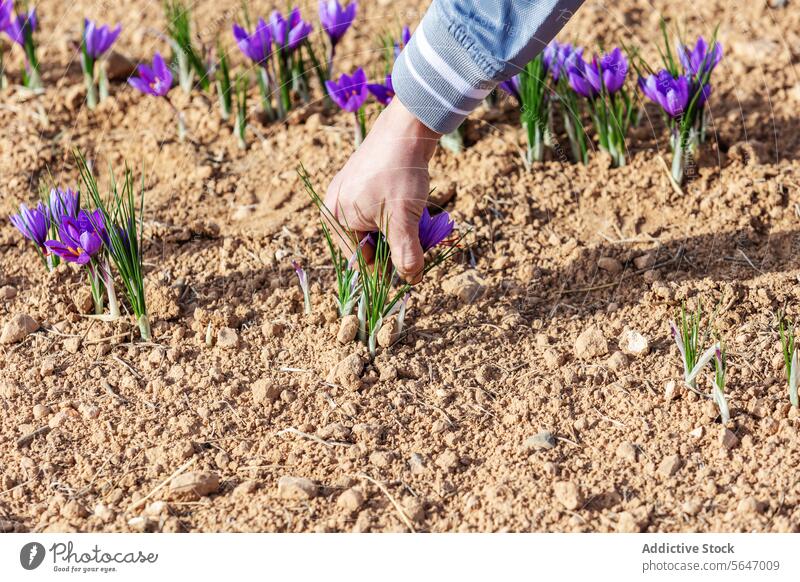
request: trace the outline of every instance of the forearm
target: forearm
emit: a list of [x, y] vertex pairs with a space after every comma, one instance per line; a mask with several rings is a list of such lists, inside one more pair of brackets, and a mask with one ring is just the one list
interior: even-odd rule
[[395, 65], [392, 75], [394, 88], [399, 100], [428, 127], [440, 133], [452, 132], [463, 120], [499, 82], [516, 74], [548, 44], [584, 0], [434, 0], [428, 11]]

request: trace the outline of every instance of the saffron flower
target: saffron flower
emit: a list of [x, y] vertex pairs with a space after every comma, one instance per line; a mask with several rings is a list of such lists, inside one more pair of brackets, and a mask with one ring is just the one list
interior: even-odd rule
[[13, 0], [0, 0], [0, 31], [4, 31], [9, 25], [11, 21], [13, 14]]
[[515, 76], [500, 83], [499, 82], [498, 88], [515, 97], [518, 103], [522, 103], [520, 92], [520, 75], [515, 75]]
[[578, 58], [582, 58], [583, 48], [577, 48], [569, 43], [560, 43], [554, 40], [545, 48], [543, 52], [545, 64], [554, 81], [558, 82], [564, 72], [569, 60], [573, 54]]
[[248, 33], [245, 29], [235, 23], [233, 26], [233, 33], [240, 51], [256, 64], [261, 65], [265, 64], [271, 53], [272, 41], [272, 36], [269, 25], [265, 22], [263, 18], [259, 18], [256, 26], [252, 34]]
[[368, 84], [367, 89], [376, 99], [380, 103], [384, 106], [387, 106], [391, 101], [395, 94], [393, 87], [391, 74], [387, 74], [385, 78], [385, 84]]
[[40, 248], [45, 246], [51, 223], [48, 211], [44, 204], [40, 202], [35, 209], [28, 208], [26, 204], [20, 204], [19, 213], [10, 216], [11, 222], [21, 233], [26, 238], [32, 241]]
[[357, 12], [357, 2], [353, 0], [345, 7], [340, 4], [338, 0], [319, 0], [319, 16], [322, 27], [324, 31], [328, 36], [333, 47], [335, 47], [352, 24]]
[[107, 52], [116, 40], [121, 32], [121, 26], [118, 24], [113, 30], [107, 25], [98, 27], [97, 24], [85, 18], [84, 23], [83, 40], [86, 53], [95, 60]]
[[403, 48], [409, 44], [412, 34], [410, 29], [407, 25], [403, 27], [401, 33], [400, 41], [394, 41], [394, 54], [396, 60]]
[[129, 84], [143, 93], [155, 96], [165, 97], [172, 87], [173, 76], [161, 55], [157, 52], [154, 57], [152, 67], [145, 64], [141, 64], [136, 68], [140, 77], [132, 77], [128, 79]]
[[233, 26], [233, 34], [242, 53], [259, 66], [258, 82], [262, 100], [262, 108], [269, 119], [274, 117], [271, 101], [272, 92], [277, 89], [271, 85], [271, 76], [269, 72], [269, 67], [273, 40], [269, 25], [260, 17], [254, 30], [251, 35], [243, 28], [235, 24]]
[[312, 310], [310, 298], [309, 284], [307, 276], [304, 270], [298, 262], [292, 259], [292, 265], [298, 278], [299, 283], [304, 297], [304, 313], [308, 314], [312, 313]]
[[41, 81], [38, 58], [36, 54], [36, 44], [33, 37], [33, 33], [38, 27], [38, 21], [35, 8], [31, 8], [27, 13], [16, 14], [13, 0], [0, 0], [0, 30], [4, 30], [11, 40], [23, 49], [26, 57], [26, 66], [22, 73], [24, 86], [33, 89], [41, 88]]
[[294, 7], [285, 19], [279, 11], [275, 10], [271, 13], [270, 20], [270, 26], [273, 40], [280, 51], [286, 53], [293, 53], [298, 47], [308, 36], [312, 32], [313, 27], [310, 23], [303, 21], [301, 15], [299, 7]]
[[657, 104], [673, 119], [683, 114], [689, 101], [689, 81], [684, 75], [674, 78], [668, 70], [662, 70], [655, 74], [639, 80], [639, 86], [646, 97]]
[[[96, 60], [109, 50], [121, 32], [120, 24], [113, 30], [106, 26], [99, 26], [85, 18], [81, 48], [81, 61], [87, 92], [87, 105], [90, 109], [94, 109], [97, 103], [97, 95], [95, 86], [94, 69]], [[101, 67], [101, 75], [98, 81], [101, 101], [107, 96], [107, 81]]]
[[452, 234], [455, 226], [455, 221], [451, 220], [450, 215], [446, 212], [442, 212], [435, 216], [431, 216], [429, 210], [425, 207], [419, 221], [419, 240], [424, 252], [439, 245]]
[[326, 81], [326, 88], [331, 99], [343, 110], [355, 114], [355, 138], [356, 146], [360, 145], [366, 134], [365, 122], [362, 108], [369, 94], [366, 74], [362, 68], [358, 68], [352, 76], [343, 73], [337, 81]]
[[69, 188], [63, 190], [60, 188], [55, 188], [50, 191], [48, 208], [50, 217], [52, 221], [56, 226], [60, 224], [65, 217], [72, 218], [77, 218], [80, 208], [80, 194]]
[[9, 0], [6, 9], [8, 21], [4, 29], [6, 33], [13, 42], [24, 48], [26, 43], [26, 37], [34, 32], [38, 27], [38, 21], [35, 8], [31, 8], [27, 13], [19, 14], [14, 13], [14, 4], [13, 0]]
[[723, 52], [722, 45], [714, 41], [712, 50], [701, 35], [697, 40], [693, 49], [690, 51], [688, 47], [681, 44], [678, 48], [678, 55], [685, 72], [695, 77], [701, 77], [711, 73], [723, 57]]
[[[592, 76], [602, 81], [602, 85], [609, 94], [615, 93], [623, 87], [629, 68], [628, 60], [618, 46], [613, 51], [602, 56], [598, 65], [598, 60], [596, 56], [589, 68]], [[601, 84], [597, 82], [598, 87]]]
[[97, 233], [90, 229], [86, 229], [86, 225], [81, 223], [76, 219], [66, 217], [58, 227], [59, 240], [49, 240], [44, 243], [48, 249], [63, 260], [85, 266], [101, 248], [103, 243]]
[[592, 71], [588, 71], [589, 67], [582, 57], [576, 55], [570, 59], [567, 68], [567, 77], [571, 88], [579, 95], [586, 98], [594, 98], [600, 91], [599, 83], [592, 83], [593, 76]]

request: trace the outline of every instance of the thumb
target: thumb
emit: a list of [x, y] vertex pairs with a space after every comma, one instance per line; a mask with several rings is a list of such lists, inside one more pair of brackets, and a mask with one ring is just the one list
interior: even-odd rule
[[419, 240], [419, 224], [410, 216], [391, 223], [389, 230], [386, 236], [391, 250], [392, 263], [401, 277], [411, 284], [417, 284], [422, 278], [422, 273], [424, 266], [423, 250]]

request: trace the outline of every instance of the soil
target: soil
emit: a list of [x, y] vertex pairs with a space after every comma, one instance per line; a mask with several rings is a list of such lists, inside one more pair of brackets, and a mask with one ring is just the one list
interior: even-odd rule
[[[78, 184], [72, 149], [81, 148], [98, 169], [132, 167], [146, 172], [146, 270], [155, 339], [141, 344], [128, 321], [108, 323], [86, 318], [85, 279], [67, 266], [48, 276], [7, 220], [0, 227], [0, 325], [41, 326], [17, 343], [0, 345], [0, 525], [2, 531], [797, 531], [800, 523], [800, 417], [789, 404], [774, 314], [780, 307], [799, 317], [798, 219], [800, 131], [800, 11], [795, 3], [733, 2], [587, 1], [558, 38], [588, 45], [634, 44], [655, 61], [659, 11], [680, 22], [689, 35], [710, 35], [717, 22], [726, 55], [715, 75], [711, 109], [714, 133], [683, 193], [673, 190], [659, 156], [669, 159], [664, 125], [651, 105], [630, 138], [630, 164], [610, 170], [608, 158], [596, 153], [587, 167], [548, 161], [526, 171], [519, 156], [525, 140], [511, 103], [479, 110], [466, 124], [466, 149], [459, 155], [438, 151], [430, 169], [439, 201], [470, 234], [470, 248], [415, 288], [407, 314], [408, 334], [372, 359], [358, 343], [339, 344], [332, 276], [313, 208], [294, 171], [301, 161], [322, 190], [352, 150], [350, 118], [316, 103], [298, 109], [284, 125], [257, 121], [258, 93], [252, 89], [250, 149], [240, 151], [212, 96], [171, 93], [187, 119], [191, 139], [177, 143], [173, 115], [165, 103], [136, 93], [121, 81], [112, 84], [111, 97], [92, 113], [82, 106], [84, 91], [74, 48], [84, 15], [124, 25], [117, 48], [136, 62], [168, 47], [153, 31], [165, 29], [159, 2], [71, 3], [37, 2], [45, 93], [33, 96], [18, 88], [19, 49], [7, 58], [12, 85], [0, 94], [0, 213], [7, 215], [54, 179], [63, 186]], [[681, 388], [681, 364], [667, 326], [683, 299], [718, 309], [714, 327], [729, 349], [728, 396], [733, 420], [723, 427], [710, 400]], [[340, 49], [342, 71], [366, 62], [377, 77], [378, 36], [389, 24], [416, 23], [426, 2], [361, 1], [359, 19]], [[196, 1], [199, 34], [209, 43], [220, 30], [237, 67], [244, 63], [230, 42], [229, 25], [238, 14], [239, 0]], [[314, 314], [305, 316], [290, 258], [303, 262], [312, 281]], [[256, 0], [250, 13], [265, 15], [272, 5]], [[648, 349], [628, 356], [618, 346], [642, 345]], [[711, 380], [703, 376], [698, 387], [708, 393]]]

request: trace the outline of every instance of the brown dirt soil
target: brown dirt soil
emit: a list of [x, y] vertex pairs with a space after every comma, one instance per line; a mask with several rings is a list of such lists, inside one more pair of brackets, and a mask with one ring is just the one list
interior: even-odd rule
[[[797, 317], [800, 108], [800, 11], [794, 1], [775, 9], [762, 2], [588, 1], [559, 38], [589, 44], [637, 43], [654, 60], [659, 8], [682, 22], [689, 34], [709, 34], [718, 21], [727, 56], [717, 71], [711, 110], [717, 137], [706, 147], [697, 176], [680, 195], [673, 191], [657, 155], [668, 155], [663, 124], [651, 106], [631, 138], [631, 164], [612, 170], [598, 154], [587, 168], [547, 161], [526, 172], [518, 156], [525, 139], [510, 108], [478, 111], [467, 123], [467, 148], [460, 156], [438, 151], [432, 165], [433, 183], [458, 222], [473, 229], [471, 250], [418, 286], [409, 305], [409, 335], [371, 361], [357, 344], [341, 346], [331, 292], [333, 277], [309, 201], [294, 171], [301, 160], [322, 189], [351, 152], [349, 117], [315, 104], [297, 111], [285, 126], [253, 122], [250, 150], [240, 152], [212, 97], [172, 93], [186, 114], [192, 140], [177, 144], [172, 116], [166, 105], [115, 82], [111, 99], [92, 113], [81, 107], [84, 91], [73, 48], [83, 15], [124, 24], [118, 47], [136, 61], [168, 48], [151, 32], [164, 26], [159, 2], [57, 2], [39, 1], [41, 33], [45, 94], [31, 97], [13, 86], [0, 94], [0, 211], [7, 216], [20, 201], [31, 201], [51, 171], [63, 186], [78, 183], [70, 151], [79, 146], [99, 168], [146, 167], [146, 264], [154, 332], [154, 343], [130, 343], [130, 325], [95, 322], [80, 315], [85, 280], [66, 266], [48, 277], [7, 220], [0, 227], [0, 326], [24, 312], [42, 325], [20, 343], [0, 346], [0, 523], [4, 531], [607, 531], [797, 531], [800, 520], [800, 418], [789, 406], [773, 313], [784, 306]], [[730, 350], [729, 392], [734, 439], [721, 445], [722, 427], [711, 402], [680, 388], [667, 400], [664, 387], [680, 378], [680, 363], [666, 326], [683, 299], [718, 307], [717, 328]], [[416, 22], [426, 2], [362, 2], [360, 18], [341, 49], [343, 70], [365, 62], [377, 70], [377, 35], [388, 23]], [[239, 0], [200, 0], [195, 13], [203, 39], [212, 40], [219, 29], [227, 43]], [[291, 259], [299, 257], [310, 271], [315, 314], [304, 317]], [[618, 353], [618, 339], [627, 328], [647, 337], [650, 351], [636, 358]], [[553, 448], [537, 449], [525, 441], [545, 429], [554, 435]], [[591, 328], [596, 336], [582, 359], [576, 352], [577, 336]], [[330, 370], [347, 357], [353, 372], [326, 381]], [[272, 5], [258, 0], [250, 12], [264, 15]], [[16, 48], [8, 70], [18, 70]], [[223, 345], [206, 346], [206, 334]]]

